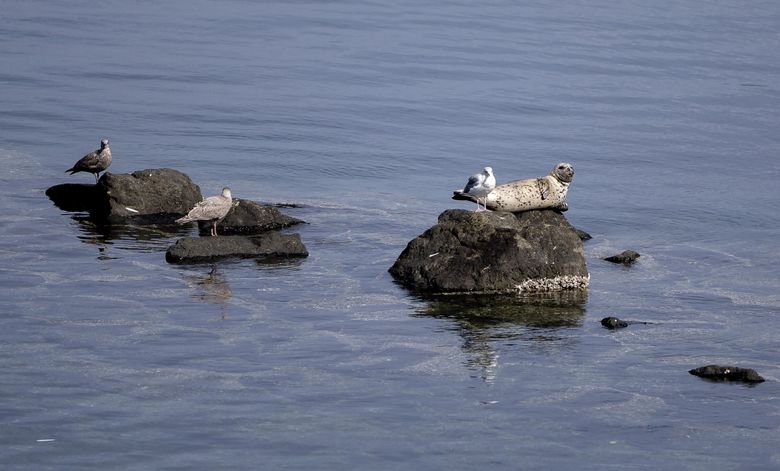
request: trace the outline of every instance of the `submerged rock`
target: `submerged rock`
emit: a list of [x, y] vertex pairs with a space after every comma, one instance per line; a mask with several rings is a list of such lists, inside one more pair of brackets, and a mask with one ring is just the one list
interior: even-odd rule
[[[218, 224], [218, 234], [223, 235], [252, 235], [281, 229], [305, 222], [302, 220], [282, 214], [277, 208], [248, 200], [234, 198], [234, 206]], [[206, 221], [198, 221], [200, 235], [208, 236], [210, 231], [210, 224]]]
[[208, 262], [226, 258], [248, 258], [269, 257], [280, 258], [307, 257], [308, 253], [298, 234], [289, 234], [270, 233], [252, 237], [242, 236], [190, 237], [180, 239], [166, 251], [166, 262], [179, 264]]
[[389, 270], [393, 277], [405, 286], [415, 291], [427, 293], [497, 293], [542, 292], [587, 288], [589, 280], [581, 239], [562, 214], [552, 210], [534, 210], [520, 213], [500, 212], [474, 212], [454, 209], [445, 211], [439, 216], [438, 223], [410, 242]]
[[588, 233], [580, 229], [576, 228], [574, 228], [575, 231], [582, 241], [586, 241], [592, 239], [592, 236]]
[[632, 250], [627, 250], [616, 255], [604, 258], [604, 260], [609, 262], [627, 265], [633, 264], [640, 256], [640, 254]]
[[751, 383], [758, 383], [766, 381], [753, 369], [730, 366], [710, 365], [689, 370], [690, 374], [711, 380], [728, 381], [737, 381]]
[[615, 317], [606, 317], [601, 320], [601, 325], [609, 329], [618, 329], [628, 327], [629, 323], [625, 321]]

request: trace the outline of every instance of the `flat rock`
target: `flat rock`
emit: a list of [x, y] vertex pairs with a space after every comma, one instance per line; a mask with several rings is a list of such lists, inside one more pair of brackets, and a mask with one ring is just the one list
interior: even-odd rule
[[389, 270], [394, 278], [409, 289], [424, 293], [492, 293], [545, 292], [574, 289], [587, 289], [589, 280], [582, 241], [574, 229], [560, 212], [549, 210], [536, 210], [519, 213], [501, 212], [475, 212], [453, 209], [445, 211], [439, 216], [438, 223], [410, 242]]
[[711, 365], [707, 365], [702, 367], [696, 368], [689, 370], [690, 374], [711, 380], [722, 381], [735, 381], [751, 383], [758, 383], [766, 381], [754, 369], [729, 366]]
[[180, 264], [209, 262], [226, 258], [257, 258], [261, 257], [278, 258], [307, 257], [308, 253], [298, 234], [283, 234], [273, 232], [257, 236], [242, 236], [190, 237], [180, 239], [166, 251], [166, 262]]
[[[234, 206], [226, 216], [218, 225], [218, 234], [223, 235], [253, 235], [281, 229], [305, 222], [302, 220], [282, 214], [277, 208], [249, 200], [234, 198]], [[210, 223], [205, 221], [198, 221], [199, 234], [207, 237], [210, 233]]]
[[45, 192], [59, 208], [70, 211], [88, 211], [92, 218], [109, 223], [155, 224], [172, 223], [178, 218], [186, 214], [202, 197], [199, 187], [185, 174], [176, 170], [164, 169], [147, 169], [127, 174], [114, 174], [107, 171], [95, 185], [62, 184], [50, 188]]

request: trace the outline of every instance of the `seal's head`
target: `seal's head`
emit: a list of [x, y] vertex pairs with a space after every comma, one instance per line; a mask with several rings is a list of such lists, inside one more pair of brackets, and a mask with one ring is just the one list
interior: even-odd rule
[[555, 167], [551, 172], [551, 175], [555, 177], [558, 180], [565, 183], [569, 183], [573, 180], [574, 172], [573, 166], [569, 163], [558, 163]]

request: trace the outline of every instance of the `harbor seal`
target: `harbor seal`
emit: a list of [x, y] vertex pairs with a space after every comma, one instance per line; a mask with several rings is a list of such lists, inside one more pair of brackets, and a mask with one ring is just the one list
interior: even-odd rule
[[94, 174], [97, 185], [99, 178], [99, 173], [106, 170], [110, 165], [112, 161], [111, 151], [109, 145], [109, 139], [105, 138], [101, 140], [101, 145], [100, 149], [94, 151], [84, 156], [65, 172], [70, 172], [71, 175], [78, 172], [89, 172]]
[[[487, 196], [486, 207], [491, 210], [500, 211], [518, 212], [539, 209], [556, 209], [565, 212], [568, 208], [565, 200], [569, 186], [572, 181], [574, 174], [573, 166], [569, 163], [558, 163], [548, 175], [540, 178], [517, 180], [496, 186]], [[455, 191], [452, 199], [474, 201], [476, 199], [460, 191]]]

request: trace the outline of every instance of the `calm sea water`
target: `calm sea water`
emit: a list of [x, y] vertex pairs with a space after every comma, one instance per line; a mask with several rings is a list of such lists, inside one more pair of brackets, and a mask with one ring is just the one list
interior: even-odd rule
[[[6, 1], [0, 13], [0, 302], [0, 464], [3, 469], [671, 469], [767, 469], [780, 467], [780, 252], [778, 248], [780, 153], [780, 4], [771, 1], [479, 2], [234, 2]], [[499, 182], [544, 175], [560, 160], [574, 163], [577, 174], [569, 194], [569, 221], [595, 237], [585, 245], [592, 284], [587, 298], [572, 302], [506, 298], [419, 299], [395, 284], [386, 271], [409, 240], [431, 226], [444, 208], [473, 206], [448, 197], [485, 164], [493, 166]], [[229, 184], [238, 198], [304, 205], [284, 211], [311, 223], [297, 228], [312, 256], [289, 264], [265, 264], [249, 260], [197, 266], [170, 266], [163, 261], [165, 248], [194, 229], [97, 228], [82, 214], [63, 213], [43, 195], [55, 183], [93, 181], [90, 174], [64, 175], [76, 159], [97, 147], [101, 137], [111, 138], [115, 173], [170, 166], [188, 173], [208, 196]], [[754, 387], [701, 381], [686, 370], [709, 363], [754, 367], [769, 381]], [[600, 260], [630, 247], [643, 255], [637, 265], [626, 269]], [[608, 315], [653, 323], [606, 332], [597, 321]]]

